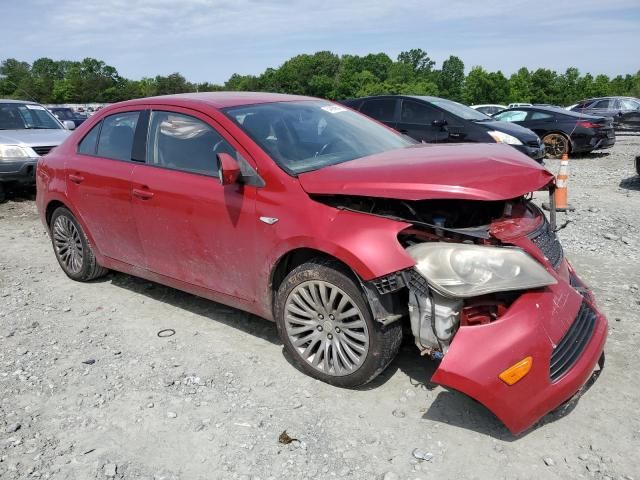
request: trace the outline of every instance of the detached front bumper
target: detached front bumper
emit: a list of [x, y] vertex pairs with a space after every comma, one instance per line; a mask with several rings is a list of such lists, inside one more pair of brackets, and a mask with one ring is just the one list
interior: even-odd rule
[[[607, 333], [607, 320], [596, 308], [591, 294], [577, 277], [568, 262], [563, 261], [558, 274], [558, 283], [542, 290], [525, 293], [519, 297], [499, 320], [485, 325], [460, 327], [431, 381], [458, 390], [481, 402], [497, 416], [513, 434], [519, 434], [533, 425], [546, 414], [552, 411], [573, 397], [588, 380], [602, 355]], [[528, 356], [534, 359], [528, 374], [511, 387], [498, 378], [501, 372]], [[585, 321], [585, 312], [590, 313], [591, 329], [577, 323]], [[558, 376], [558, 366], [563, 367]]]
[[35, 158], [22, 161], [12, 162], [0, 161], [0, 182], [7, 182], [27, 184], [31, 185], [35, 183], [35, 176], [38, 158]]

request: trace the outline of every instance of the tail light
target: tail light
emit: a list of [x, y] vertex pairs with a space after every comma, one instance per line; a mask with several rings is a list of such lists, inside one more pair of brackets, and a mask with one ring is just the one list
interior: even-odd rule
[[577, 127], [578, 126], [586, 128], [591, 128], [596, 129], [604, 127], [604, 124], [595, 123], [590, 121], [580, 121], [577, 123]]

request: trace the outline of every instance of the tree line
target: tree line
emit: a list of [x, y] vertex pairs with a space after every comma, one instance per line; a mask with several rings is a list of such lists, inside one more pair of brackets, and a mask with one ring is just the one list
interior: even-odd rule
[[338, 55], [328, 51], [294, 56], [277, 68], [268, 68], [260, 75], [245, 75], [233, 74], [223, 85], [206, 82], [196, 83], [190, 82], [179, 73], [132, 80], [120, 76], [115, 68], [100, 60], [89, 58], [80, 61], [56, 60], [40, 58], [30, 63], [11, 58], [0, 61], [0, 98], [28, 99], [44, 103], [108, 103], [142, 97], [177, 93], [230, 90], [243, 91], [264, 91], [308, 95], [331, 99], [342, 99], [369, 95], [398, 94], [436, 95], [469, 104], [524, 102], [569, 105], [588, 97], [615, 95], [640, 97], [640, 73], [614, 76], [583, 74], [574, 66], [561, 73], [542, 67], [532, 71], [524, 67], [507, 77], [500, 71], [490, 72], [479, 66], [473, 66], [466, 75], [463, 60], [453, 55], [443, 61], [439, 68], [423, 49], [414, 49], [400, 53], [395, 61], [383, 53], [364, 55]]

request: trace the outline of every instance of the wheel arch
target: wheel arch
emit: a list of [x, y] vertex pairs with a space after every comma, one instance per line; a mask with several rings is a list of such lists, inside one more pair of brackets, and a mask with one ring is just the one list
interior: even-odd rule
[[51, 219], [54, 212], [57, 208], [62, 207], [69, 209], [71, 211], [68, 205], [61, 201], [56, 199], [52, 199], [47, 205], [45, 211], [45, 220], [47, 228], [50, 230]]
[[286, 277], [292, 270], [305, 263], [313, 259], [318, 258], [334, 261], [344, 267], [346, 272], [350, 275], [356, 284], [360, 284], [361, 280], [355, 271], [345, 262], [339, 258], [324, 251], [315, 248], [305, 247], [299, 247], [288, 251], [279, 257], [271, 270], [269, 278], [270, 302], [271, 302], [270, 309], [273, 314], [274, 300], [280, 286]]

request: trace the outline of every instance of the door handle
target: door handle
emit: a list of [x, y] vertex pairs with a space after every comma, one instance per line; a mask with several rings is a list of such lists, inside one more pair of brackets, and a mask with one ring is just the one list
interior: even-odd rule
[[68, 177], [73, 183], [79, 184], [83, 182], [84, 181], [84, 177], [82, 175], [76, 174], [69, 174]]
[[400, 129], [399, 132], [403, 134], [408, 134], [408, 130], [404, 129]]
[[154, 193], [150, 191], [145, 189], [141, 189], [133, 188], [132, 191], [133, 196], [134, 196], [143, 200], [147, 200], [151, 199], [154, 195]]

